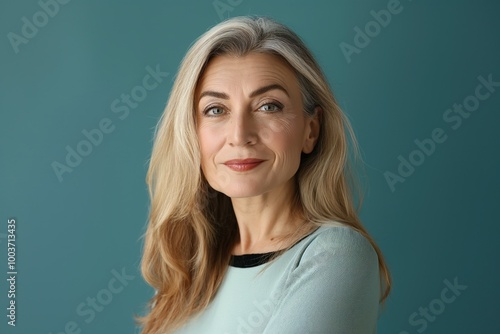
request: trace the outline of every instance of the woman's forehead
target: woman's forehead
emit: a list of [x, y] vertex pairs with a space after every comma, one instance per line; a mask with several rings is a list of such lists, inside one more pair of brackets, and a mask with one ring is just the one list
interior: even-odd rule
[[198, 93], [206, 89], [225, 88], [229, 88], [239, 85], [258, 86], [262, 85], [277, 84], [282, 86], [291, 91], [298, 89], [298, 83], [292, 67], [283, 59], [277, 55], [265, 53], [251, 53], [244, 56], [226, 55], [215, 56], [210, 60], [200, 78], [197, 89]]

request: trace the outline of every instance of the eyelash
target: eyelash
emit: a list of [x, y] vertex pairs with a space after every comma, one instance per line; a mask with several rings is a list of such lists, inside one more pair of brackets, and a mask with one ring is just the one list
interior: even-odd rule
[[[258, 109], [259, 111], [262, 107], [270, 105], [276, 107], [276, 110], [272, 111], [265, 111], [263, 112], [270, 113], [274, 113], [283, 111], [284, 105], [277, 101], [273, 101], [271, 102], [267, 102], [262, 104]], [[216, 117], [221, 114], [215, 115], [208, 115], [208, 111], [215, 109], [225, 109], [225, 107], [220, 105], [210, 105], [203, 111], [203, 115], [207, 116], [208, 117]]]

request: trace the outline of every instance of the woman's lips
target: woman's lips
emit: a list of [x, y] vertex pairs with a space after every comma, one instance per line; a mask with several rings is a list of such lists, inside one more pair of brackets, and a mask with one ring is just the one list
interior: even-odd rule
[[229, 168], [235, 171], [247, 171], [252, 169], [256, 167], [261, 164], [264, 160], [259, 159], [255, 159], [249, 158], [251, 159], [235, 159], [227, 161], [224, 164]]

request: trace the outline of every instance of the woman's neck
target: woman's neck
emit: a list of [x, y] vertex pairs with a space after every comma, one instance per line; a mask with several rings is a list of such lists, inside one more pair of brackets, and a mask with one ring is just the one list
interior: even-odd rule
[[295, 206], [293, 182], [291, 184], [267, 193], [257, 196], [249, 198], [235, 198], [231, 199], [238, 224], [239, 233], [239, 237], [232, 249], [232, 255], [238, 255], [256, 253], [265, 253], [282, 249], [288, 246], [283, 238], [294, 233], [303, 223], [303, 219], [295, 213], [299, 211]]

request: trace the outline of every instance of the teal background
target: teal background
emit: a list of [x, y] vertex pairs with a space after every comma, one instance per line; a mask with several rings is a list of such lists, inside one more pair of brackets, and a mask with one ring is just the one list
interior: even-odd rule
[[[33, 23], [33, 15], [42, 9], [37, 1], [2, 2], [0, 6], [0, 269], [0, 333], [64, 333], [73, 320], [82, 333], [137, 333], [132, 316], [140, 312], [153, 292], [140, 277], [141, 236], [147, 219], [148, 197], [144, 179], [152, 142], [153, 129], [165, 105], [179, 63], [193, 40], [224, 17], [252, 14], [270, 16], [292, 27], [307, 43], [325, 71], [338, 100], [352, 122], [366, 163], [369, 185], [362, 213], [363, 222], [383, 250], [394, 280], [393, 289], [379, 322], [378, 333], [500, 333], [499, 244], [500, 226], [497, 212], [500, 187], [498, 137], [500, 86], [455, 131], [442, 118], [446, 110], [475, 92], [479, 75], [500, 82], [499, 3], [495, 1], [401, 1], [402, 10], [348, 63], [339, 46], [343, 42], [354, 45], [355, 27], [363, 27], [373, 19], [369, 11], [387, 8], [388, 1], [228, 1], [231, 10], [219, 15], [211, 1], [120, 1], [74, 0], [65, 5], [16, 53], [7, 36], [11, 32], [21, 35], [24, 15]], [[392, 192], [384, 177], [384, 171], [397, 172], [399, 154], [407, 158], [417, 148], [413, 140], [429, 138], [434, 128], [442, 128], [448, 138]], [[71, 173], [64, 173], [61, 183], [50, 165], [55, 161], [64, 163], [67, 144], [73, 148], [84, 138], [82, 131], [96, 128], [103, 118], [110, 118], [114, 128]], [[13, 217], [17, 220], [17, 327], [7, 326], [6, 241], [7, 219]], [[111, 109], [111, 103], [142, 83], [148, 65], [170, 74], [122, 121]], [[446, 280], [455, 280], [468, 287], [426, 326], [410, 324], [409, 316], [439, 299]], [[90, 315], [80, 316], [76, 309], [89, 298], [105, 298], [113, 270], [130, 276], [125, 286], [89, 321]]]

